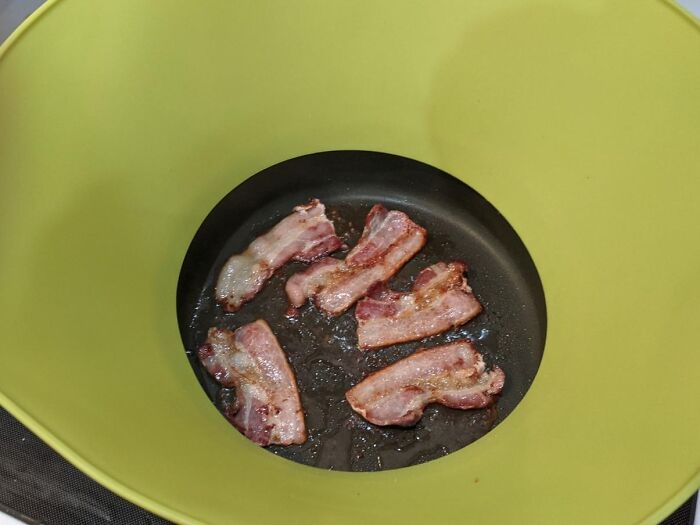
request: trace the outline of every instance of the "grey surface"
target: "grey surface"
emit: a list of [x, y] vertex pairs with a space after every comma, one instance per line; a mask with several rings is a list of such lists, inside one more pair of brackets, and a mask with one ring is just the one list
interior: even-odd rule
[[40, 6], [43, 4], [45, 0], [0, 0], [0, 43], [5, 40], [22, 21]]
[[700, 0], [678, 0], [678, 3], [685, 8], [688, 12], [692, 14], [696, 17], [700, 19]]

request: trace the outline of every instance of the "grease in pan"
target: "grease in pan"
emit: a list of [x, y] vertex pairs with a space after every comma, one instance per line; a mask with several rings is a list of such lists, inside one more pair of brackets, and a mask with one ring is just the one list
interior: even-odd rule
[[[466, 322], [483, 310], [462, 276], [467, 266], [462, 262], [437, 263], [421, 271], [413, 284], [411, 293], [390, 292], [384, 285], [425, 243], [428, 233], [402, 212], [389, 210], [376, 203], [368, 214], [361, 239], [344, 260], [326, 258], [290, 278], [285, 287], [288, 297], [293, 297], [296, 291], [316, 298], [315, 305], [324, 313], [341, 313], [356, 300], [372, 291], [372, 298], [362, 300], [357, 309], [359, 347], [365, 349], [425, 338]], [[214, 327], [209, 330], [207, 340], [198, 353], [203, 364], [223, 387], [235, 387], [235, 397], [224, 412], [233, 425], [253, 441], [262, 446], [303, 444], [307, 436], [293, 374], [283, 352], [266, 322], [258, 320], [232, 332]], [[460, 342], [423, 350], [371, 375], [345, 394], [352, 409], [374, 425], [413, 426], [422, 416], [426, 405], [433, 403], [460, 409], [484, 408], [493, 404], [505, 381], [505, 375], [499, 367], [486, 374], [483, 358], [466, 338]], [[269, 275], [311, 242], [311, 251], [302, 259], [309, 260], [312, 252], [321, 257], [328, 246], [335, 248], [342, 244], [324, 213], [325, 206], [313, 198], [309, 207], [297, 206], [292, 214], [250, 245], [258, 246], [259, 260], [278, 260], [274, 267], [262, 263], [263, 275]], [[218, 282], [246, 283], [251, 273], [250, 266], [236, 263], [243, 256], [231, 256], [220, 272]], [[328, 300], [344, 306], [337, 312], [328, 308]], [[257, 281], [254, 291], [258, 291], [265, 282]], [[310, 217], [306, 210], [321, 210]], [[223, 304], [225, 311], [233, 311], [229, 304]], [[327, 301], [318, 300], [325, 290]], [[300, 301], [292, 304], [293, 315]]]
[[[197, 351], [212, 326], [234, 330], [257, 319], [265, 319], [272, 328], [296, 375], [309, 438], [304, 444], [288, 446], [268, 445], [268, 451], [295, 461], [327, 469], [359, 471], [383, 470], [417, 464], [449, 454], [482, 437], [509, 415], [528, 388], [539, 364], [544, 336], [544, 309], [539, 281], [531, 260], [519, 239], [499, 213], [464, 183], [424, 164], [396, 156], [367, 152], [329, 152], [291, 159], [260, 172], [235, 189], [213, 209], [195, 236], [182, 269], [178, 305], [183, 339], [202, 387], [224, 415], [236, 404], [235, 389], [222, 387], [198, 364]], [[213, 300], [218, 273], [232, 254], [243, 252], [255, 238], [270, 230], [298, 204], [306, 201], [315, 196], [326, 206], [326, 214], [347, 246], [357, 246], [370, 211], [379, 202], [388, 210], [396, 210], [427, 232], [427, 243], [385, 285], [393, 291], [409, 291], [418, 275], [429, 266], [448, 261], [469, 261], [469, 285], [484, 310], [466, 324], [420, 341], [412, 341], [365, 352], [358, 350], [357, 325], [353, 308], [337, 316], [328, 316], [312, 305], [299, 308], [297, 317], [287, 317], [288, 299], [284, 289], [288, 278], [310, 266], [295, 260], [279, 268], [257, 295], [235, 313], [229, 313]], [[369, 423], [351, 408], [344, 394], [369, 375], [410, 355], [419, 348], [435, 346], [463, 338], [472, 340], [490, 368], [498, 365], [509, 375], [496, 405], [476, 410], [454, 410], [436, 403], [427, 406], [423, 417], [412, 427], [380, 426]], [[332, 256], [341, 261], [348, 256], [344, 247]]]

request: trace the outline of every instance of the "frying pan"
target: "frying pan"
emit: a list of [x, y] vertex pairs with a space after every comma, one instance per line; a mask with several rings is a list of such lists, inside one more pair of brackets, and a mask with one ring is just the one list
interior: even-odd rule
[[[0, 388], [2, 404], [81, 469], [122, 495], [175, 521], [197, 523], [358, 522], [656, 523], [700, 485], [700, 441], [698, 322], [700, 212], [693, 199], [698, 187], [700, 117], [697, 25], [668, 2], [527, 1], [402, 3], [226, 2], [167, 4], [66, 0], [51, 2], [2, 48], [0, 66], [0, 320]], [[443, 458], [410, 467], [376, 472], [330, 472], [274, 457], [231, 430], [201, 388], [186, 357], [178, 328], [176, 290], [183, 259], [203, 219], [232, 188], [266, 167], [310, 153], [337, 150], [380, 151], [415, 159], [461, 179], [494, 206], [514, 229], [536, 265], [546, 297], [546, 343], [537, 375], [517, 408], [485, 436]]]
[[[261, 318], [268, 321], [290, 360], [298, 381], [310, 439], [302, 446], [270, 447], [275, 453], [306, 464], [337, 470], [363, 471], [402, 467], [440, 457], [476, 440], [502, 421], [523, 397], [536, 374], [542, 355], [546, 329], [545, 297], [534, 263], [514, 230], [492, 205], [458, 179], [417, 161], [377, 152], [341, 151], [308, 155], [282, 162], [251, 177], [222, 199], [204, 221], [186, 254], [178, 285], [178, 318], [181, 335], [195, 373], [211, 400], [225, 413], [236, 393], [220, 387], [199, 362], [197, 352], [212, 325], [232, 329]], [[357, 347], [356, 324], [352, 310], [332, 319], [311, 308], [304, 308], [294, 320], [287, 317], [288, 300], [283, 288], [287, 278], [305, 266], [290, 264], [278, 271], [270, 284], [247, 306], [232, 316], [214, 303], [214, 288], [219, 272], [231, 254], [243, 252], [255, 237], [268, 230], [297, 204], [307, 201], [310, 195], [320, 198], [335, 221], [336, 231], [353, 247], [360, 236], [367, 212], [376, 201], [404, 211], [430, 232], [426, 246], [391, 280], [391, 286], [406, 289], [420, 270], [441, 261], [463, 260], [470, 264], [469, 282], [486, 311], [474, 321], [439, 336], [376, 351], [360, 352]], [[350, 409], [343, 395], [364, 377], [422, 348], [462, 338], [474, 341], [489, 364], [499, 365], [508, 375], [508, 382], [497, 404], [489, 410], [464, 412], [433, 405], [413, 429], [381, 428], [366, 423]]]

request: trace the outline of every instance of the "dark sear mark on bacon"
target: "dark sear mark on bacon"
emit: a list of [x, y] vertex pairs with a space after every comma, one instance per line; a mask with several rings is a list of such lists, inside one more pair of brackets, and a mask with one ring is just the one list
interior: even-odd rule
[[364, 230], [358, 243], [348, 254], [345, 259], [323, 258], [305, 270], [293, 275], [287, 282], [285, 289], [290, 302], [289, 314], [293, 316], [296, 312], [309, 298], [313, 299], [317, 307], [325, 313], [336, 316], [342, 314], [358, 300], [367, 295], [373, 286], [387, 281], [424, 246], [427, 238], [426, 230], [412, 221], [405, 213], [395, 210], [389, 211], [382, 205], [376, 204], [372, 208], [366, 218]]
[[304, 416], [294, 375], [283, 351], [267, 323], [261, 319], [243, 326], [234, 331], [210, 327], [206, 342], [198, 351], [199, 359], [210, 374], [224, 387], [236, 387], [236, 402], [227, 409], [225, 415], [240, 432], [257, 444], [264, 446], [272, 444], [288, 445], [305, 443], [307, 436]]
[[295, 207], [292, 214], [283, 219], [268, 232], [254, 240], [245, 252], [230, 257], [220, 272], [215, 291], [217, 301], [228, 311], [236, 311], [246, 302], [253, 298], [277, 269], [290, 260], [309, 262], [335, 251], [344, 244], [336, 234], [333, 223], [326, 217], [324, 205], [317, 199], [313, 199], [307, 205]]
[[366, 298], [358, 302], [355, 313], [358, 324], [358, 345], [362, 350], [379, 348], [394, 344], [416, 340], [441, 333], [465, 323], [480, 313], [483, 308], [472, 292], [463, 274], [466, 270], [466, 265], [461, 262], [440, 262], [429, 267], [420, 272], [414, 282], [410, 294], [392, 291], [383, 286], [379, 286]]
[[469, 340], [465, 339], [452, 343], [421, 350], [393, 364], [370, 375], [346, 393], [346, 398], [353, 409], [368, 421], [376, 425], [412, 426], [422, 417], [425, 407], [431, 403], [438, 403], [453, 408], [461, 409], [484, 408], [492, 404], [503, 387], [505, 379], [505, 373], [496, 365], [491, 372], [486, 372], [484, 360]]

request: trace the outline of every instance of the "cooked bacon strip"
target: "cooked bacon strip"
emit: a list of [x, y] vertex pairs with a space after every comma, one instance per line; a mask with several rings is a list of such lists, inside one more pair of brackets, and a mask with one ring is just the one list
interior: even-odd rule
[[291, 259], [308, 262], [333, 252], [342, 246], [342, 240], [336, 235], [333, 223], [326, 217], [324, 205], [316, 198], [307, 205], [295, 207], [293, 213], [282, 220], [267, 233], [255, 239], [243, 253], [230, 257], [221, 270], [216, 286], [216, 299], [229, 311], [236, 311], [246, 302], [252, 299], [276, 270]]
[[426, 406], [434, 402], [453, 408], [463, 409], [482, 408], [491, 405], [504, 386], [505, 373], [497, 366], [487, 373], [483, 359], [469, 340], [464, 339], [456, 342], [418, 351], [408, 357], [370, 375], [346, 393], [346, 397], [352, 408], [368, 421], [377, 425], [392, 425], [409, 426], [415, 424], [422, 416]]
[[416, 278], [410, 293], [402, 293], [389, 290], [382, 286], [375, 290], [370, 296], [358, 302], [355, 313], [358, 324], [358, 341], [360, 349], [374, 349], [398, 343], [416, 340], [440, 333], [465, 323], [481, 312], [482, 308], [463, 275], [467, 266], [461, 262], [440, 262], [421, 271]]
[[315, 263], [305, 270], [294, 275], [287, 281], [286, 290], [291, 306], [290, 313], [294, 313], [309, 297], [313, 299], [318, 308], [331, 315], [339, 315], [368, 293], [372, 287], [389, 279], [424, 246], [427, 236], [426, 230], [416, 224], [404, 213], [396, 210], [388, 211], [381, 205], [377, 204], [370, 211], [360, 240], [343, 261], [331, 258], [325, 258]]
[[224, 329], [210, 328], [206, 342], [198, 351], [199, 358], [207, 370], [224, 387], [235, 387], [236, 401], [226, 415], [236, 428], [255, 443], [264, 446], [272, 444], [290, 445], [304, 443], [307, 438], [304, 417], [294, 375], [278, 342], [267, 323], [262, 319], [238, 328], [235, 332]]

